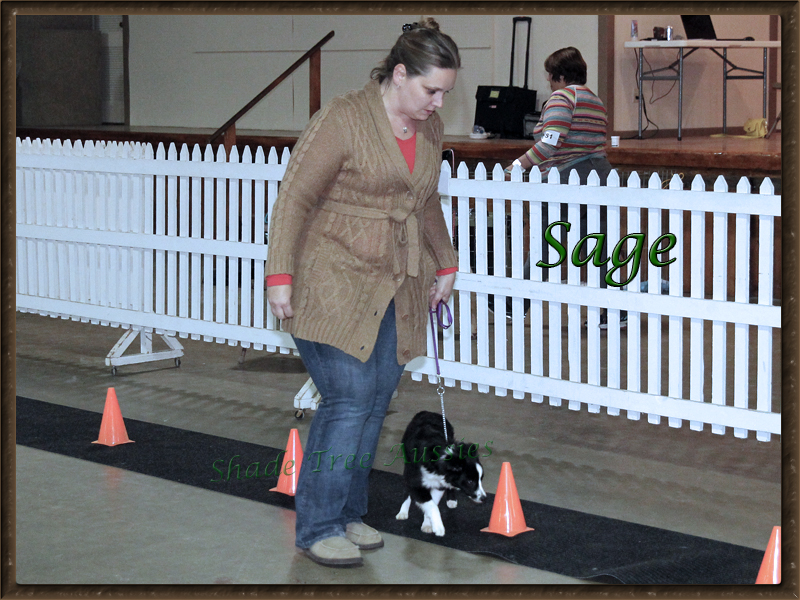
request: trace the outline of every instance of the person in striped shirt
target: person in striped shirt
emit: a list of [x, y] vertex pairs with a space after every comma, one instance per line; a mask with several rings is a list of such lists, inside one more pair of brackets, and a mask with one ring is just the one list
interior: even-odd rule
[[611, 169], [605, 150], [607, 127], [606, 109], [601, 99], [585, 85], [587, 78], [587, 65], [579, 50], [573, 47], [567, 47], [554, 52], [544, 62], [552, 93], [543, 108], [540, 120], [534, 128], [535, 145], [516, 160], [524, 169], [539, 168], [544, 176], [554, 166], [562, 175], [562, 182], [566, 183], [566, 179], [572, 169], [576, 169], [583, 185], [592, 170], [596, 170], [603, 184]]
[[[515, 163], [526, 169], [539, 168], [544, 178], [552, 167], [558, 168], [562, 183], [567, 183], [570, 172], [575, 169], [583, 185], [587, 184], [587, 179], [592, 170], [597, 173], [603, 186], [612, 168], [606, 156], [607, 119], [605, 106], [600, 98], [586, 86], [587, 66], [579, 50], [573, 47], [567, 47], [552, 53], [544, 63], [552, 93], [543, 108], [540, 120], [534, 128], [535, 145], [517, 159], [507, 169], [508, 173]], [[580, 208], [580, 237], [587, 235], [587, 208], [583, 204]], [[600, 207], [600, 233], [607, 233], [606, 207]], [[605, 262], [600, 268], [600, 288], [606, 288], [605, 276], [607, 269]], [[600, 317], [600, 328], [607, 329], [607, 312], [604, 308]], [[524, 265], [524, 278], [530, 279], [530, 255]], [[561, 205], [561, 221], [567, 221], [567, 205]], [[627, 323], [627, 314], [623, 311], [620, 316], [620, 325], [624, 327]], [[541, 257], [547, 257], [547, 244], [543, 241]], [[543, 210], [542, 227], [547, 228], [547, 213]], [[542, 280], [549, 280], [548, 269], [544, 269]], [[607, 257], [605, 247], [600, 258], [604, 261]]]
[[554, 166], [562, 175], [562, 182], [574, 168], [584, 184], [590, 172], [595, 169], [603, 184], [611, 169], [605, 150], [607, 125], [606, 110], [602, 100], [586, 86], [586, 62], [578, 49], [571, 46], [554, 52], [543, 62], [552, 93], [542, 109], [542, 115], [533, 131], [535, 142], [532, 148], [512, 163], [518, 163], [525, 169], [538, 168], [544, 176]]

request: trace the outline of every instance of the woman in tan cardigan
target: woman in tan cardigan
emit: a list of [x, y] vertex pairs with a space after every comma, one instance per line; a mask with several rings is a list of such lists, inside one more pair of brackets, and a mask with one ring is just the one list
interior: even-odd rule
[[272, 216], [267, 265], [268, 300], [275, 315], [292, 336], [322, 399], [311, 424], [296, 494], [296, 543], [313, 561], [330, 566], [362, 565], [360, 550], [384, 546], [380, 534], [360, 521], [367, 511], [368, 479], [386, 411], [407, 362], [426, 351], [427, 308], [449, 300], [457, 264], [437, 192], [441, 160], [443, 125], [436, 112], [455, 83], [460, 61], [457, 47], [432, 18], [427, 20], [407, 26], [384, 62], [373, 71], [367, 87], [336, 98], [314, 115], [294, 147]]

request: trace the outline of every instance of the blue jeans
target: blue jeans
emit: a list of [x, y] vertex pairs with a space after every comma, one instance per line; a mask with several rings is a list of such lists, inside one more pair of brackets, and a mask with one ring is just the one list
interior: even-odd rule
[[404, 369], [397, 361], [397, 340], [394, 301], [389, 304], [382, 320], [373, 353], [366, 363], [330, 345], [294, 338], [302, 360], [321, 396], [321, 401], [311, 423], [295, 498], [296, 510], [296, 546], [306, 549], [318, 541], [332, 537], [344, 537], [347, 523], [360, 522], [368, 507], [368, 478], [374, 459], [384, 419], [390, 402]]

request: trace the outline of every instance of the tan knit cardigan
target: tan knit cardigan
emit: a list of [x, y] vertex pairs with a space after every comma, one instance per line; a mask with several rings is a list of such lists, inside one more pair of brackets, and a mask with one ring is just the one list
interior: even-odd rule
[[267, 274], [292, 274], [292, 318], [281, 322], [284, 330], [299, 338], [329, 344], [365, 362], [370, 357], [384, 312], [394, 297], [398, 338], [397, 359], [401, 365], [426, 352], [426, 325], [429, 288], [434, 284], [436, 270], [458, 266], [443, 214], [437, 189], [440, 172], [443, 124], [435, 112], [427, 121], [418, 123], [414, 172], [410, 173], [390, 125], [377, 81], [371, 81], [365, 88], [337, 97], [314, 115], [294, 147], [269, 224]]

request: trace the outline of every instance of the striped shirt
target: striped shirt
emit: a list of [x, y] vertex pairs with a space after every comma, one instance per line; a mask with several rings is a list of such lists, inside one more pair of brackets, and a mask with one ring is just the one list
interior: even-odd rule
[[[587, 87], [580, 85], [571, 85], [552, 93], [545, 105], [540, 120], [534, 128], [535, 145], [526, 154], [528, 159], [543, 172], [555, 167], [560, 169], [588, 156], [604, 156], [607, 127], [606, 110], [601, 100]], [[555, 144], [551, 144], [555, 134], [559, 134]], [[549, 136], [551, 143], [545, 141]]]

